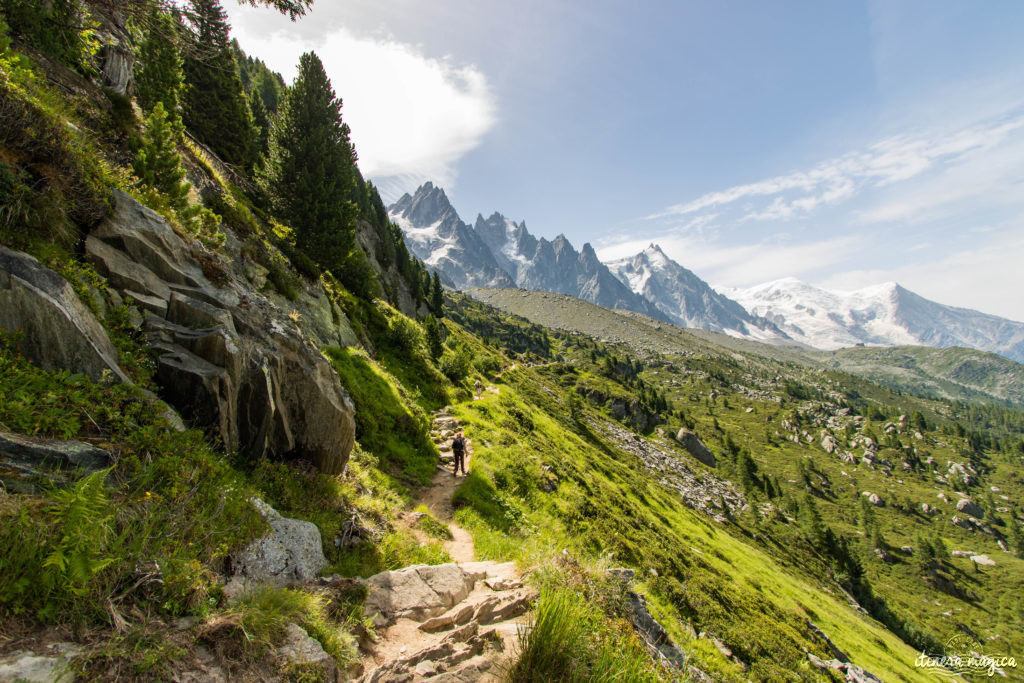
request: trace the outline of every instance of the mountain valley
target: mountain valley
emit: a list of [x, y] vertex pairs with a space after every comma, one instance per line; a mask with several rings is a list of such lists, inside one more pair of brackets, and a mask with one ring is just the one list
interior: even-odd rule
[[[845, 299], [787, 281], [754, 294], [717, 292], [653, 244], [635, 257], [603, 264], [590, 243], [577, 250], [563, 234], [549, 241], [499, 213], [464, 223], [442, 189], [428, 182], [387, 208], [373, 183], [363, 178], [338, 97], [316, 53], [303, 54], [292, 85], [233, 43], [219, 1], [193, 0], [183, 17], [159, 4], [7, 2], [0, 10], [0, 603], [0, 680], [345, 681], [916, 681], [942, 676], [1023, 675], [1014, 658], [1024, 651], [1024, 365], [992, 352], [959, 348], [969, 342], [1019, 354], [1018, 324], [933, 303], [895, 286]], [[256, 1], [259, 11], [301, 17], [310, 3]], [[942, 655], [983, 655], [976, 663], [934, 664]]]

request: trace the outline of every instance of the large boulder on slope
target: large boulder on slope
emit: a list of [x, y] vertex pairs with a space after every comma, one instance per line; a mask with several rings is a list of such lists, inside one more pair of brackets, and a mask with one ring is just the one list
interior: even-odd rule
[[42, 487], [69, 483], [71, 476], [83, 476], [105, 469], [113, 464], [114, 458], [110, 452], [80, 441], [69, 441], [28, 437], [0, 431], [0, 487], [10, 492], [35, 493]]
[[0, 328], [8, 332], [22, 332], [17, 346], [24, 356], [46, 370], [68, 370], [85, 374], [95, 380], [103, 378], [111, 381], [128, 382], [127, 377], [117, 364], [117, 351], [96, 316], [79, 300], [71, 286], [62, 276], [46, 267], [29, 255], [0, 247]]
[[354, 407], [330, 365], [294, 319], [251, 287], [246, 280], [217, 265], [215, 256], [194, 241], [185, 241], [160, 216], [122, 193], [115, 193], [115, 212], [86, 238], [86, 255], [117, 290], [142, 302], [147, 312], [144, 328], [152, 346], [159, 351], [156, 376], [163, 397], [187, 419], [218, 436], [228, 450], [242, 451], [254, 457], [301, 457], [312, 461], [323, 473], [342, 473], [354, 443]]
[[695, 458], [701, 462], [709, 466], [714, 467], [716, 463], [715, 457], [711, 451], [697, 435], [697, 434], [685, 428], [681, 428], [677, 435], [677, 439], [684, 448]]
[[975, 502], [968, 498], [963, 498], [956, 502], [956, 506], [957, 510], [976, 518], [983, 518], [985, 514], [983, 509]]

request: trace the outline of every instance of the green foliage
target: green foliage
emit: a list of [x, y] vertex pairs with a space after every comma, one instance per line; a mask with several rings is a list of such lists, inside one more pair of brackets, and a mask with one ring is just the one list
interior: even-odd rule
[[427, 436], [427, 419], [421, 409], [405, 395], [403, 390], [390, 381], [387, 374], [364, 353], [353, 349], [329, 348], [324, 349], [356, 406], [356, 437], [360, 444], [401, 476], [415, 482], [426, 482], [434, 471], [438, 456], [436, 447]]
[[188, 129], [202, 142], [207, 145], [226, 163], [244, 166], [250, 162], [253, 130], [247, 101], [243, 91], [236, 63], [228, 41], [229, 27], [226, 14], [218, 0], [192, 0], [191, 10], [186, 13], [193, 30], [193, 42], [182, 63], [186, 86], [183, 110], [183, 118]]
[[[32, 435], [101, 440], [121, 454], [107, 481], [117, 485], [105, 488], [104, 472], [78, 481], [65, 490], [53, 490], [40, 496], [24, 495], [5, 497], [0, 507], [0, 616], [31, 615], [42, 621], [95, 624], [114, 619], [111, 600], [122, 610], [139, 601], [167, 614], [199, 613], [208, 608], [213, 585], [211, 570], [228, 552], [262, 530], [259, 517], [247, 502], [251, 491], [196, 431], [180, 433], [169, 428], [159, 403], [136, 387], [123, 384], [104, 387], [71, 372], [43, 372], [5, 345], [0, 346], [0, 422], [6, 429]], [[134, 570], [150, 572], [143, 582]], [[159, 569], [143, 570], [155, 561]]]
[[430, 315], [423, 320], [423, 328], [426, 342], [431, 358], [436, 361], [441, 357], [444, 349], [440, 332], [440, 326], [437, 320], [434, 316]]
[[454, 344], [450, 344], [442, 356], [439, 363], [439, 368], [443, 374], [447, 377], [454, 383], [459, 383], [468, 377], [470, 371], [472, 358], [472, 353], [467, 345], [456, 340]]
[[30, 609], [41, 622], [52, 623], [88, 593], [95, 578], [120, 559], [117, 548], [112, 543], [112, 511], [104, 487], [105, 470], [83, 478], [69, 489], [53, 491], [47, 506], [40, 511], [26, 505], [21, 506], [16, 517], [9, 517], [0, 532], [0, 546], [8, 549], [0, 558], [0, 604], [8, 606], [5, 610], [15, 613]]
[[357, 657], [353, 639], [329, 616], [329, 603], [325, 596], [298, 590], [264, 584], [247, 594], [233, 607], [212, 617], [199, 628], [199, 637], [220, 649], [238, 655], [245, 660], [254, 660], [269, 653], [273, 648], [282, 644], [286, 636], [288, 625], [294, 623], [303, 628], [310, 636], [319, 641], [329, 655], [342, 664]]
[[222, 246], [226, 238], [220, 229], [221, 217], [202, 205], [190, 205], [188, 199], [190, 184], [184, 181], [185, 171], [181, 164], [181, 158], [177, 151], [176, 141], [180, 136], [179, 124], [169, 118], [162, 102], [157, 102], [147, 119], [142, 136], [142, 142], [132, 166], [138, 179], [139, 194], [138, 198], [173, 222], [178, 223], [208, 247], [215, 248]]
[[336, 97], [319, 58], [313, 53], [306, 53], [300, 60], [298, 76], [286, 96], [271, 134], [269, 154], [260, 172], [261, 185], [275, 213], [295, 231], [297, 246], [344, 282], [346, 270], [359, 270], [360, 264], [349, 254], [355, 249], [354, 230], [356, 208], [347, 198], [353, 186], [354, 151], [349, 141], [349, 128], [341, 119], [341, 100]]
[[271, 7], [286, 15], [293, 21], [304, 14], [312, 4], [313, 0], [241, 0], [246, 4], [254, 6], [263, 5]]
[[168, 13], [154, 10], [150, 15], [146, 23], [145, 36], [138, 48], [138, 61], [135, 70], [135, 93], [140, 107], [145, 111], [151, 111], [158, 103], [162, 103], [171, 120], [177, 120], [180, 115], [181, 100], [184, 89], [183, 59], [180, 52], [177, 22]]
[[545, 586], [540, 595], [529, 627], [519, 631], [518, 658], [508, 671], [508, 680], [516, 683], [541, 680], [582, 682], [615, 681], [655, 681], [663, 680], [642, 643], [625, 627], [617, 624], [617, 629], [605, 620], [605, 616], [586, 595], [566, 587]]
[[80, 0], [55, 0], [45, 3], [38, 0], [5, 0], [2, 9], [12, 33], [28, 44], [82, 72], [88, 74], [93, 71], [91, 62], [99, 47], [95, 34], [96, 23], [92, 18], [84, 2]]
[[430, 306], [431, 310], [436, 317], [443, 317], [444, 313], [443, 308], [444, 299], [439, 274], [435, 271], [433, 275], [431, 283]]
[[109, 212], [109, 185], [114, 184], [113, 174], [105, 160], [86, 135], [67, 125], [59, 98], [35, 76], [26, 59], [11, 50], [0, 22], [0, 118], [4, 123], [0, 132], [0, 147], [4, 151], [0, 169], [0, 242], [20, 249], [38, 241], [58, 242], [70, 247], [77, 243], [79, 230], [92, 226]]
[[453, 536], [448, 526], [429, 513], [425, 505], [421, 505], [416, 508], [415, 512], [422, 514], [417, 523], [417, 527], [429, 536], [442, 540], [452, 540]]
[[133, 168], [141, 187], [151, 189], [163, 194], [172, 208], [179, 213], [187, 208], [190, 184], [184, 181], [185, 171], [181, 164], [181, 158], [177, 151], [176, 142], [180, 132], [169, 118], [162, 101], [157, 101], [153, 106], [150, 114], [146, 119], [140, 148], [133, 163]]

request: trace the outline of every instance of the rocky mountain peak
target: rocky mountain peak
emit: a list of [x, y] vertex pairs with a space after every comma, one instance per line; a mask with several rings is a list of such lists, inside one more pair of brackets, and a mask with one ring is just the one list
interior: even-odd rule
[[458, 216], [455, 210], [443, 189], [428, 182], [418, 188], [413, 195], [405, 194], [391, 207], [390, 212], [394, 215], [398, 215], [408, 220], [413, 224], [423, 226], [449, 221], [453, 218], [458, 220]]

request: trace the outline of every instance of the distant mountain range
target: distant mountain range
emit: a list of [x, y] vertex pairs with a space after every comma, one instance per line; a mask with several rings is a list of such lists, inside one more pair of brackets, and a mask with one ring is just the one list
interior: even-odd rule
[[568, 294], [605, 307], [633, 310], [667, 321], [672, 321], [650, 302], [620, 281], [599, 259], [589, 242], [578, 253], [563, 234], [551, 241], [531, 235], [523, 222], [518, 224], [496, 212], [486, 219], [479, 214], [473, 227], [461, 220], [442, 189], [428, 182], [419, 188], [414, 195], [405, 194], [389, 208], [389, 216], [403, 229], [409, 249], [430, 267], [439, 270], [458, 290], [470, 287], [515, 287]]
[[943, 348], [958, 346], [993, 352], [1019, 362], [1024, 362], [1024, 324], [969, 309], [944, 305], [924, 298], [893, 282], [877, 285], [847, 293], [822, 290], [792, 277], [744, 289], [722, 289], [723, 293], [742, 304], [750, 313], [770, 320], [793, 340], [819, 349], [830, 350], [861, 345], [876, 346], [916, 345]]
[[389, 208], [389, 216], [403, 229], [409, 249], [455, 288], [517, 288], [566, 294], [608, 308], [628, 310], [685, 327], [723, 333], [736, 338], [828, 350], [861, 345], [876, 346], [917, 345], [943, 348], [959, 346], [997, 353], [1017, 362], [1024, 362], [1024, 323], [932, 302], [892, 282], [848, 293], [830, 292], [789, 277], [747, 289], [715, 289], [653, 244], [634, 256], [602, 264], [589, 242], [578, 252], [563, 234], [551, 241], [531, 235], [524, 222], [517, 223], [496, 212], [486, 219], [479, 214], [472, 226], [462, 221], [442, 189], [428, 182], [411, 195], [405, 194]]

